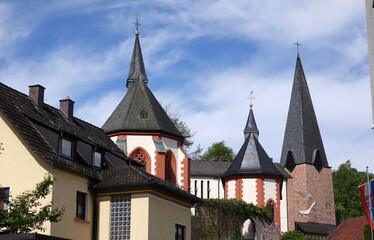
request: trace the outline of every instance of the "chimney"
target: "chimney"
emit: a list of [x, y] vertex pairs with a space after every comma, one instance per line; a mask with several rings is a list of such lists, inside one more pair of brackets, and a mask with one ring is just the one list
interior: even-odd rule
[[42, 109], [43, 108], [44, 100], [44, 92], [45, 88], [42, 86], [38, 84], [36, 85], [30, 85], [29, 88], [29, 96], [31, 97], [38, 107]]
[[60, 109], [67, 117], [70, 122], [73, 122], [73, 113], [74, 101], [73, 101], [67, 97], [66, 99], [60, 100]]

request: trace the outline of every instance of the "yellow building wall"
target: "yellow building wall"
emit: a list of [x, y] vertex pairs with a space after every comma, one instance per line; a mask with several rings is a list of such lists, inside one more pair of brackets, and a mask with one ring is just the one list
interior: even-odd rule
[[36, 184], [42, 181], [45, 175], [49, 173], [56, 179], [52, 189], [52, 193], [45, 198], [40, 200], [43, 206], [53, 200], [56, 207], [60, 208], [65, 207], [65, 211], [61, 221], [57, 223], [44, 222], [45, 232], [35, 231], [43, 234], [80, 240], [91, 239], [92, 205], [92, 197], [88, 194], [89, 199], [88, 204], [88, 216], [89, 222], [79, 222], [74, 220], [75, 214], [76, 191], [79, 190], [83, 192], [89, 193], [88, 189], [89, 183], [87, 178], [82, 177], [54, 168], [41, 159], [32, 151], [5, 117], [0, 112], [0, 143], [3, 143], [2, 147], [4, 148], [0, 155], [0, 187], [10, 187], [10, 192], [11, 198], [27, 190], [35, 189]]
[[149, 211], [150, 213], [149, 204], [149, 197], [144, 197], [144, 195], [136, 194], [132, 194], [131, 197], [131, 218], [130, 235], [130, 239], [133, 240], [139, 240], [152, 239], [155, 237], [150, 234], [149, 229], [150, 228], [149, 223]]
[[[179, 224], [185, 226], [186, 236], [186, 240], [191, 238], [191, 209], [153, 195], [148, 194], [144, 196], [149, 198], [149, 224], [148, 233], [150, 237], [151, 235], [153, 240], [175, 239], [175, 224]], [[130, 224], [141, 224], [133, 222]]]
[[106, 196], [102, 197], [98, 197], [98, 224], [98, 240], [105, 240], [109, 239], [110, 229], [110, 196]]
[[[0, 187], [10, 187], [10, 193], [11, 197], [10, 200], [17, 195], [27, 190], [35, 189], [36, 184], [42, 181], [45, 175], [46, 174], [51, 171], [52, 167], [48, 165], [45, 161], [36, 156], [26, 144], [6, 118], [0, 113], [0, 143], [3, 143], [2, 147], [4, 148], [0, 155]], [[51, 228], [49, 222], [45, 222], [43, 226], [46, 230], [43, 234], [50, 234]], [[50, 195], [40, 201], [43, 205], [46, 204], [52, 200], [52, 195]]]
[[[58, 169], [54, 169], [53, 174], [56, 180], [53, 186], [53, 200], [56, 206], [65, 206], [65, 212], [61, 221], [56, 223], [52, 223], [51, 230], [51, 235], [76, 240], [92, 239], [92, 225], [93, 217], [92, 213], [93, 205], [93, 198], [88, 189], [89, 183], [89, 179]], [[76, 213], [76, 192], [78, 191], [86, 193], [88, 198], [86, 207], [87, 215], [87, 221], [84, 221], [75, 219]]]

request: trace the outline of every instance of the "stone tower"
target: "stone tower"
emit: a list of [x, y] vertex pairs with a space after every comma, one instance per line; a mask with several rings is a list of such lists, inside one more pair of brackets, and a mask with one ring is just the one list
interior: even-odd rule
[[[332, 169], [329, 167], [324, 148], [312, 102], [300, 58], [298, 53], [296, 64], [292, 91], [285, 133], [281, 157], [281, 165], [289, 172], [292, 177], [289, 181], [287, 188], [289, 230], [305, 228], [312, 225], [320, 229], [319, 231], [324, 231], [328, 232], [336, 226], [332, 179]], [[298, 191], [311, 194], [315, 198], [316, 204], [307, 216], [302, 216], [298, 211], [307, 209], [312, 205], [312, 200], [303, 197], [293, 192]]]

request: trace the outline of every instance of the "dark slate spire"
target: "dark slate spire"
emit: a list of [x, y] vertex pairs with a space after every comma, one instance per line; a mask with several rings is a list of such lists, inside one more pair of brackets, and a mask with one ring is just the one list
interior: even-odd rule
[[250, 108], [250, 109], [246, 125], [244, 131], [244, 136], [246, 140], [250, 134], [251, 132], [257, 139], [259, 135], [259, 131], [257, 127], [255, 119], [252, 108], [253, 105], [251, 103]]
[[101, 128], [108, 134], [122, 132], [158, 132], [168, 134], [183, 139], [183, 137], [177, 129], [160, 104], [152, 93], [147, 84], [148, 80], [145, 73], [145, 69], [141, 52], [138, 36], [138, 31], [136, 31], [136, 38], [130, 67], [129, 76], [127, 80], [127, 85], [128, 89], [124, 97], [111, 115]]
[[267, 174], [278, 175], [282, 176], [282, 173], [278, 170], [261, 145], [258, 140], [253, 134], [249, 134], [249, 135], [245, 141], [230, 167], [224, 175], [224, 177], [241, 174]]
[[308, 87], [299, 55], [298, 54], [296, 65], [293, 85], [287, 121], [283, 145], [281, 157], [281, 165], [292, 171], [296, 165], [305, 163], [314, 165], [319, 171], [324, 167], [329, 167], [328, 164], [317, 121]]
[[139, 80], [143, 81], [144, 83], [148, 83], [148, 80], [146, 74], [142, 55], [139, 38], [139, 33], [140, 32], [136, 31], [136, 35], [133, 52], [131, 62], [130, 64], [130, 68], [126, 85], [126, 87], [129, 87]]

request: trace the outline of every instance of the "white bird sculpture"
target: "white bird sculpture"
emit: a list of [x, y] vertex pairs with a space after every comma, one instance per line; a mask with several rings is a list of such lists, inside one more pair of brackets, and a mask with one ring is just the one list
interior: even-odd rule
[[310, 199], [312, 200], [312, 204], [308, 209], [304, 210], [300, 210], [299, 212], [302, 216], [306, 217], [306, 215], [308, 215], [313, 207], [316, 203], [315, 199], [314, 198], [311, 194], [302, 192], [300, 191], [296, 191], [294, 192], [305, 198]]

